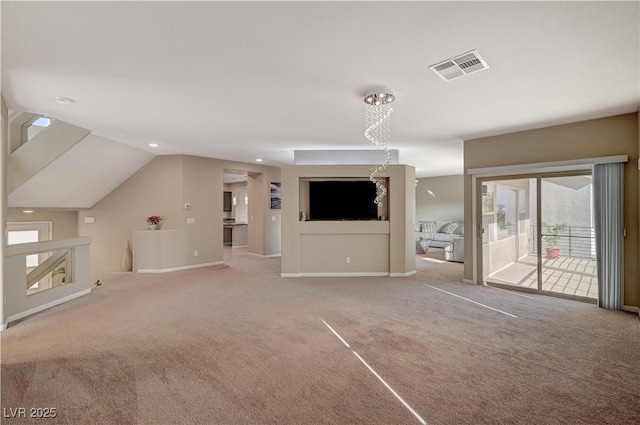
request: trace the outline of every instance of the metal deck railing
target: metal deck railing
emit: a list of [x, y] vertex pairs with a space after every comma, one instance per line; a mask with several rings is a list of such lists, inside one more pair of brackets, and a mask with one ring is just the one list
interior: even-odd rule
[[[593, 227], [573, 226], [568, 226], [566, 230], [558, 235], [558, 242], [557, 246], [560, 250], [560, 255], [575, 258], [595, 259], [595, 231]], [[537, 244], [537, 226], [533, 225], [531, 226], [530, 254], [535, 255], [538, 249]], [[543, 250], [545, 247], [545, 237], [550, 235], [545, 230], [543, 225], [542, 239], [543, 245]]]

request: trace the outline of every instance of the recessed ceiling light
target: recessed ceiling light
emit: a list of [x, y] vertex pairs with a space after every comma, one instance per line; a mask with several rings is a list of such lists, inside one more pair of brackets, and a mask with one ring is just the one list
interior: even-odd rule
[[34, 210], [24, 210], [21, 212], [29, 214], [34, 212]]
[[155, 143], [149, 143], [148, 145], [153, 148], [155, 148], [159, 147], [159, 144]]
[[77, 102], [73, 99], [61, 96], [57, 96], [55, 99], [56, 102], [60, 104], [65, 105], [75, 103]]
[[256, 162], [263, 162], [263, 159], [262, 158], [258, 158], [257, 157]]

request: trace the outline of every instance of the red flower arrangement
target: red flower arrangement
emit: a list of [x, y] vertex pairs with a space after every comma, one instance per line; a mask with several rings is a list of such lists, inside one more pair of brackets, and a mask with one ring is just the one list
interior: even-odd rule
[[147, 217], [147, 224], [152, 225], [157, 225], [162, 221], [162, 217], [156, 215], [152, 215], [152, 216]]

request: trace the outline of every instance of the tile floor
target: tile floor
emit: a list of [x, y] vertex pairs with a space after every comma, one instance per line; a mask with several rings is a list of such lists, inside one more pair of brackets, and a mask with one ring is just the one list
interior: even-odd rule
[[[596, 264], [595, 260], [582, 258], [560, 257], [553, 259], [543, 258], [543, 290], [570, 295], [597, 299], [597, 287]], [[536, 256], [525, 256], [513, 264], [490, 275], [487, 281], [530, 288], [537, 288]]]

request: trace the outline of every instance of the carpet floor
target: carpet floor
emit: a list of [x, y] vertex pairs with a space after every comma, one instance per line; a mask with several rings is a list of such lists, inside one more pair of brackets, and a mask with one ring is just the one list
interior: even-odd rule
[[[405, 278], [280, 278], [280, 259], [259, 259], [238, 250], [225, 250], [228, 267], [208, 268], [158, 275], [134, 275], [109, 282], [88, 295], [16, 322], [0, 335], [2, 424], [162, 425], [223, 424], [358, 424], [377, 425], [406, 424], [640, 424], [640, 322], [635, 314], [600, 309], [591, 304], [462, 283], [462, 264], [440, 262], [440, 249], [416, 258], [418, 274]], [[30, 409], [55, 409], [55, 418], [31, 418], [51, 411]]]

